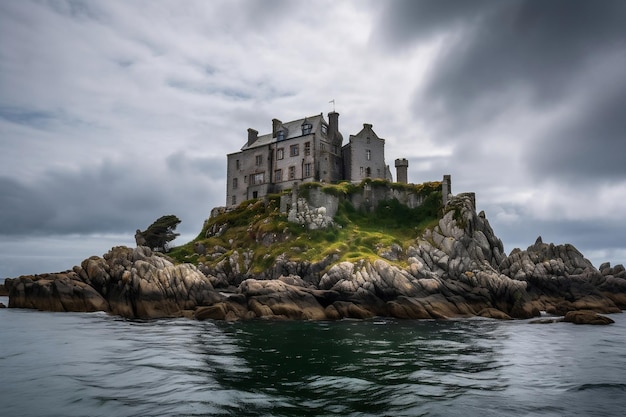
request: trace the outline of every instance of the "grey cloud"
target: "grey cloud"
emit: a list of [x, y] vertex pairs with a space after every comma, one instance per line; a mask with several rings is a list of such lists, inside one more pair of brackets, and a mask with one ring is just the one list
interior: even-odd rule
[[535, 179], [543, 179], [557, 176], [567, 180], [585, 181], [594, 180], [598, 177], [609, 180], [626, 180], [626, 118], [623, 113], [626, 108], [626, 79], [615, 79], [610, 92], [604, 95], [589, 98], [566, 124], [557, 126], [546, 134], [546, 140], [537, 142], [526, 150], [526, 157]]
[[179, 151], [170, 155], [166, 158], [166, 162], [169, 169], [175, 173], [180, 174], [186, 172], [194, 174], [198, 174], [205, 175], [215, 180], [223, 181], [225, 179], [226, 163], [226, 157], [218, 157], [212, 156], [208, 157], [192, 156], [183, 151]]
[[22, 184], [16, 180], [8, 177], [0, 177], [0, 219], [0, 234], [13, 234], [27, 232], [33, 229], [40, 229], [45, 226], [46, 218], [45, 198], [40, 195], [34, 194], [30, 188]]
[[45, 128], [50, 125], [50, 121], [56, 117], [53, 113], [34, 109], [28, 109], [13, 107], [0, 106], [0, 118], [12, 123], [40, 128]]
[[87, 19], [96, 20], [101, 14], [95, 9], [96, 3], [78, 0], [58, 0], [48, 2], [47, 4], [51, 9], [60, 14], [66, 16], [76, 19]]
[[[213, 179], [206, 176], [203, 163], [191, 159], [191, 172], [183, 172], [173, 176], [158, 168], [158, 164], [142, 166], [127, 160], [116, 163], [106, 162], [94, 167], [80, 167], [74, 170], [58, 170], [48, 171], [45, 177], [32, 184], [5, 177], [0, 179], [0, 193], [3, 197], [0, 203], [0, 234], [8, 235], [31, 234], [57, 234], [124, 233], [148, 226], [153, 220], [164, 214], [175, 214], [182, 220], [190, 218], [202, 218], [211, 200], [220, 197], [211, 190], [221, 188], [213, 185]], [[199, 225], [184, 225], [192, 229], [197, 229]]]
[[[391, 2], [381, 20], [381, 28], [373, 34], [384, 40], [393, 51], [393, 44], [403, 45], [423, 42], [435, 36], [444, 35], [442, 48], [426, 78], [425, 86], [415, 93], [413, 113], [424, 119], [437, 136], [439, 141], [458, 144], [461, 140], [473, 142], [484, 141], [484, 128], [509, 116], [505, 112], [515, 106], [523, 106], [529, 112], [536, 115], [562, 108], [571, 108], [572, 117], [560, 121], [543, 136], [535, 138], [532, 149], [525, 152], [527, 167], [535, 173], [542, 172], [569, 177], [578, 172], [582, 177], [591, 174], [601, 178], [626, 177], [625, 166], [620, 160], [626, 149], [624, 138], [624, 119], [620, 112], [626, 101], [626, 88], [623, 75], [616, 71], [611, 74], [615, 85], [611, 90], [595, 88], [587, 81], [606, 71], [603, 65], [626, 52], [626, 3], [618, 0], [595, 2], [575, 0], [448, 1], [427, 0]], [[521, 131], [510, 131], [510, 140], [516, 140]], [[588, 104], [575, 100], [583, 95]], [[457, 153], [458, 160], [466, 156]]]
[[436, 99], [445, 110], [459, 110], [486, 94], [496, 94], [513, 86], [521, 86], [531, 89], [539, 104], [560, 98], [572, 77], [581, 66], [592, 64], [608, 50], [624, 47], [626, 4], [620, 1], [589, 2], [582, 0], [559, 0], [549, 1], [525, 0], [510, 1], [488, 0], [476, 2], [427, 0], [416, 2], [392, 2], [384, 20], [392, 39], [401, 43], [409, 39], [420, 42], [420, 37], [432, 33], [457, 33], [448, 39], [430, 77], [425, 95], [429, 100]]
[[380, 38], [382, 42], [393, 49], [410, 44], [416, 41], [423, 42], [451, 28], [460, 27], [467, 25], [468, 17], [479, 20], [487, 8], [497, 5], [498, 0], [454, 1], [447, 1], [425, 0], [420, 1], [408, 0], [401, 0], [388, 3], [386, 9], [381, 13], [379, 25], [373, 36]]

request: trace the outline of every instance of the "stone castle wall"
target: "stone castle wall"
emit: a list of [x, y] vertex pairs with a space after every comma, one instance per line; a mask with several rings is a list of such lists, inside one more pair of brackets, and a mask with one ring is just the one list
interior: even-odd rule
[[[300, 191], [296, 186], [290, 194], [281, 196], [280, 206], [283, 213], [287, 213], [289, 221], [304, 225], [310, 229], [324, 228], [333, 224], [333, 219], [337, 212], [341, 203], [345, 201], [350, 202], [355, 209], [369, 211], [374, 210], [382, 201], [396, 200], [410, 208], [416, 208], [422, 205], [428, 195], [417, 193], [411, 190], [401, 190], [392, 188], [388, 185], [376, 184], [366, 184], [359, 191], [346, 195], [338, 196], [324, 192], [321, 187], [308, 188], [305, 193]], [[450, 191], [450, 176], [446, 175], [443, 187]], [[447, 201], [448, 193], [444, 193], [444, 205]]]

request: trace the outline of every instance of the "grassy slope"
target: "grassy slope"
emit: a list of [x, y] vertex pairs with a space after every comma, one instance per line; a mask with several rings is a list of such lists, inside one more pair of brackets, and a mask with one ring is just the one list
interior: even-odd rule
[[[251, 200], [244, 202], [232, 211], [209, 219], [196, 239], [184, 245], [174, 248], [168, 255], [180, 262], [203, 263], [207, 265], [215, 264], [235, 250], [242, 251], [250, 248], [254, 253], [254, 270], [260, 272], [273, 264], [277, 256], [284, 254], [291, 260], [318, 261], [333, 253], [339, 254], [341, 260], [355, 261], [361, 259], [373, 260], [380, 257], [379, 252], [395, 243], [406, 249], [427, 228], [435, 225], [442, 213], [440, 183], [436, 182], [417, 185], [391, 184], [374, 180], [366, 182], [398, 188], [408, 188], [427, 196], [425, 203], [416, 209], [411, 209], [394, 200], [383, 202], [372, 212], [357, 211], [348, 203], [342, 203], [335, 218], [335, 227], [324, 230], [306, 230], [301, 226], [287, 222], [287, 216], [279, 212], [279, 195], [270, 196], [267, 200]], [[323, 191], [334, 195], [349, 194], [364, 186], [365, 182], [360, 185], [342, 183], [335, 185], [307, 184], [302, 192], [311, 187], [322, 187]], [[226, 231], [218, 237], [206, 237], [207, 233], [214, 225], [226, 225]], [[193, 247], [195, 242], [202, 243], [207, 249], [207, 255], [200, 256], [194, 253]], [[211, 256], [215, 246], [226, 248], [226, 253], [215, 258]], [[273, 238], [272, 244], [268, 244], [267, 234]], [[262, 244], [264, 235], [266, 244]]]

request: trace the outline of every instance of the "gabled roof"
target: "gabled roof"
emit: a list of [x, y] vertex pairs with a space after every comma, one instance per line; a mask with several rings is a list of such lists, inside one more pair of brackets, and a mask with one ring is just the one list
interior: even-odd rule
[[[302, 136], [302, 126], [306, 121], [312, 125], [311, 133], [322, 131], [321, 130], [321, 123], [328, 125], [323, 116], [323, 114], [317, 114], [319, 115], [310, 116], [281, 124], [280, 129], [285, 129], [286, 134], [283, 140], [287, 140]], [[241, 151], [268, 145], [272, 143], [277, 142], [277, 138], [270, 132], [270, 133], [258, 136], [258, 139], [250, 145], [246, 143], [241, 149]]]

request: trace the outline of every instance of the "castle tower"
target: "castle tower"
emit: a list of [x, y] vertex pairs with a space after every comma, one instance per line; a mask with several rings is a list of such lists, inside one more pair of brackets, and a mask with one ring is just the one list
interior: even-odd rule
[[408, 160], [404, 158], [400, 159], [396, 159], [395, 161], [396, 173], [397, 182], [400, 183], [408, 183]]
[[449, 197], [452, 193], [451, 186], [451, 175], [448, 174], [443, 176], [442, 187], [443, 203], [444, 207], [447, 203], [449, 199]]

